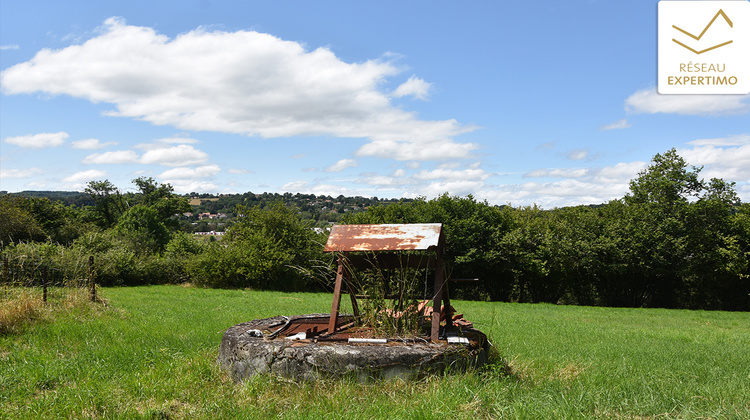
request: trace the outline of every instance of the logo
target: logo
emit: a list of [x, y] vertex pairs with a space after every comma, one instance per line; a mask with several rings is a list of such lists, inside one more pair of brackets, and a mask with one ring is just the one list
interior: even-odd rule
[[[724, 18], [724, 19], [730, 27], [734, 27], [731, 21], [723, 11], [724, 10], [720, 9], [713, 18], [698, 36], [696, 36], [687, 31], [680, 28], [674, 25], [671, 26], [679, 31], [698, 41], [700, 41], [703, 36], [708, 30], [714, 22], [720, 16]], [[727, 41], [723, 43], [698, 51], [684, 44], [676, 39], [673, 39], [674, 42], [683, 47], [697, 54], [701, 54], [708, 51], [727, 45], [733, 42], [732, 40]]]
[[676, 1], [660, 0], [658, 7], [658, 91], [662, 94], [745, 94], [750, 93], [750, 2], [746, 0], [736, 1]]

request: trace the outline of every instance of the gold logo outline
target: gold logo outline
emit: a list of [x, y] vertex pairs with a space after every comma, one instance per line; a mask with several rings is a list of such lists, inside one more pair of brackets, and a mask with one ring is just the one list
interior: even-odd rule
[[[716, 20], [721, 15], [731, 28], [733, 28], [733, 23], [721, 8], [719, 10], [698, 36], [696, 36], [674, 25], [672, 27], [698, 41], [702, 38], [702, 37], [708, 30]], [[689, 50], [698, 55], [714, 49], [716, 49], [726, 45], [731, 44], [733, 40], [728, 41], [708, 48], [700, 51], [696, 50], [673, 38], [672, 40], [679, 45]]]

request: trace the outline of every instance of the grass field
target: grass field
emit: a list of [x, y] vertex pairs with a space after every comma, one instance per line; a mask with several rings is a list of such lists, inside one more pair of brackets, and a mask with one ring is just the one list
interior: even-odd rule
[[750, 419], [750, 313], [582, 307], [457, 301], [453, 305], [487, 334], [509, 366], [510, 373], [499, 364], [478, 372], [429, 378], [419, 382], [389, 381], [363, 385], [341, 380], [302, 384], [262, 376], [237, 385], [215, 364], [222, 331], [235, 324], [256, 318], [327, 311], [330, 307], [330, 295], [198, 289], [175, 286], [101, 288], [100, 293], [109, 304], [88, 304], [69, 307], [17, 332], [0, 336], [0, 418], [315, 418], [473, 419], [492, 418], [681, 418]]

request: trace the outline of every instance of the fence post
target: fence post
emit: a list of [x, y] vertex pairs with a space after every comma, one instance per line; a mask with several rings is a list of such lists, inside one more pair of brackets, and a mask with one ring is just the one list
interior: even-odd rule
[[94, 276], [94, 256], [90, 256], [89, 259], [89, 273], [90, 291], [91, 302], [96, 302], [96, 288]]
[[45, 265], [45, 267], [43, 267], [42, 275], [43, 289], [43, 301], [46, 305], [47, 301], [47, 296], [48, 292], [47, 288], [48, 282], [48, 269]]
[[9, 269], [9, 265], [8, 258], [6, 255], [3, 259], [3, 266], [4, 266], [3, 270], [4, 278], [3, 277], [4, 282], [9, 282], [9, 275], [8, 273]]

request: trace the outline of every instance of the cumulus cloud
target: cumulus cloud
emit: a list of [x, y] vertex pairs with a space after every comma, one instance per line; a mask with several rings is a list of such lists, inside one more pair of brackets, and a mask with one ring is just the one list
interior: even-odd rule
[[56, 147], [62, 145], [69, 136], [66, 132], [58, 132], [54, 133], [42, 133], [22, 136], [8, 137], [5, 140], [6, 143], [13, 144], [23, 148], [39, 149], [51, 147]]
[[180, 179], [174, 180], [164, 180], [163, 182], [169, 183], [173, 187], [175, 192], [179, 194], [185, 194], [193, 192], [206, 193], [214, 193], [219, 190], [219, 186], [213, 182], [202, 180]]
[[131, 164], [139, 162], [139, 157], [136, 152], [129, 150], [121, 150], [117, 151], [113, 151], [101, 153], [95, 153], [87, 156], [81, 161], [85, 164]]
[[623, 197], [629, 190], [629, 181], [637, 176], [639, 171], [643, 170], [647, 164], [641, 161], [623, 162], [608, 166], [587, 168], [552, 168], [532, 170], [524, 174], [523, 178], [560, 178], [560, 180], [549, 182], [528, 182], [500, 186], [496, 188], [485, 187], [475, 195], [492, 202], [519, 205], [527, 205], [536, 204], [545, 208], [549, 208], [582, 204], [597, 204]]
[[0, 168], [0, 178], [27, 178], [42, 173], [42, 170], [39, 168], [33, 167], [35, 168], [19, 169], [8, 169]]
[[103, 143], [98, 139], [93, 138], [89, 139], [84, 139], [71, 142], [72, 147], [76, 149], [93, 150], [99, 149], [108, 146], [118, 144], [115, 142], [109, 142]]
[[167, 166], [187, 166], [196, 165], [204, 163], [208, 160], [208, 154], [189, 145], [182, 144], [172, 147], [166, 147], [147, 150], [139, 161], [144, 164], [155, 164]]
[[306, 194], [325, 195], [335, 197], [340, 195], [349, 196], [353, 196], [358, 194], [353, 190], [342, 186], [329, 184], [311, 184], [305, 181], [295, 181], [287, 183], [282, 186], [282, 190], [289, 192]]
[[692, 165], [704, 167], [701, 173], [701, 176], [708, 179], [713, 178], [722, 178], [727, 181], [746, 183], [750, 182], [750, 143], [735, 147], [722, 147], [706, 144], [687, 149], [678, 149], [678, 154]]
[[750, 112], [750, 95], [660, 95], [654, 87], [637, 91], [626, 99], [626, 111], [634, 113], [671, 113], [689, 115], [730, 115]]
[[[319, 48], [309, 51], [297, 42], [286, 41], [272, 35], [250, 31], [222, 32], [197, 29], [170, 39], [151, 28], [127, 25], [122, 19], [110, 18], [105, 21], [101, 34], [83, 43], [58, 50], [42, 49], [30, 60], [5, 69], [0, 76], [3, 91], [7, 94], [42, 92], [53, 95], [68, 95], [93, 102], [113, 104], [114, 108], [107, 115], [128, 117], [187, 130], [206, 130], [272, 138], [305, 135], [325, 135], [368, 139], [370, 147], [361, 148], [358, 155], [406, 159], [411, 152], [419, 160], [466, 156], [476, 146], [455, 142], [454, 136], [476, 129], [461, 125], [454, 120], [428, 121], [418, 119], [416, 114], [390, 105], [390, 95], [379, 88], [383, 81], [399, 73], [399, 69], [387, 61], [375, 59], [359, 63], [348, 63], [341, 60], [328, 48]], [[429, 84], [414, 76], [402, 85], [399, 93], [426, 96]]]
[[620, 119], [610, 124], [600, 127], [600, 130], [607, 131], [605, 130], [610, 130], [625, 129], [631, 127], [631, 124], [626, 120], [628, 119]]
[[750, 144], [750, 135], [742, 134], [744, 135], [735, 135], [722, 138], [706, 139], [699, 139], [688, 142], [690, 144], [699, 146], [703, 145], [722, 146], [739, 146], [743, 145]]
[[106, 172], [101, 170], [93, 170], [81, 171], [67, 177], [63, 178], [62, 181], [68, 183], [74, 183], [76, 184], [88, 182], [94, 180], [103, 178], [106, 176]]
[[428, 96], [431, 84], [415, 76], [411, 76], [408, 80], [396, 88], [392, 94], [394, 97], [413, 96], [418, 99], [426, 100]]
[[481, 182], [488, 178], [491, 175], [481, 169], [476, 169], [454, 170], [443, 168], [429, 171], [421, 171], [413, 176], [414, 178], [420, 180], [434, 180], [438, 179], [442, 182], [469, 181], [476, 182]]
[[355, 167], [358, 165], [356, 161], [352, 159], [342, 159], [330, 166], [325, 169], [325, 172], [339, 172], [343, 170], [348, 168]]
[[218, 174], [221, 170], [219, 166], [214, 164], [215, 165], [209, 165], [191, 168], [189, 167], [180, 167], [164, 171], [159, 177], [172, 180], [177, 179], [201, 179], [210, 177]]
[[584, 168], [575, 169], [557, 168], [551, 169], [538, 169], [527, 172], [522, 176], [525, 178], [577, 178], [587, 175], [591, 170]]

